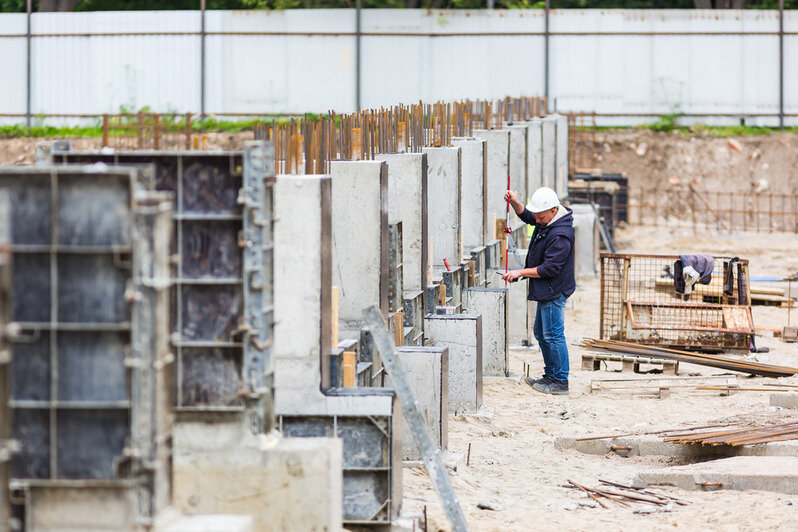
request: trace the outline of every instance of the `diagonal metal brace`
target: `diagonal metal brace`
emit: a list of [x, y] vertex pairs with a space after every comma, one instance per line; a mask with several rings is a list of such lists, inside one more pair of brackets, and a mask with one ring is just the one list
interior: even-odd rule
[[469, 529], [466, 520], [453, 489], [438, 446], [434, 443], [420, 408], [408, 383], [404, 369], [396, 355], [393, 337], [389, 332], [382, 314], [377, 306], [371, 306], [363, 311], [376, 348], [394, 387], [401, 406], [403, 415], [419, 448], [425, 467], [439, 496], [452, 528], [453, 532], [465, 532]]

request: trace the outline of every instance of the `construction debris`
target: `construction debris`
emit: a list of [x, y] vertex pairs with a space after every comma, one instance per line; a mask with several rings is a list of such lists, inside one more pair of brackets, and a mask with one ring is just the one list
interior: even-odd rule
[[[737, 384], [736, 377], [732, 376], [712, 376], [706, 377], [701, 376], [697, 377], [684, 377], [637, 379], [604, 379], [591, 381], [590, 393], [620, 392], [626, 394], [644, 396], [654, 396], [660, 398], [666, 397], [673, 391], [720, 390], [726, 395], [740, 389]], [[770, 389], [771, 392], [777, 389]]]
[[793, 422], [725, 431], [709, 431], [697, 433], [663, 436], [664, 441], [673, 443], [711, 445], [721, 445], [742, 446], [798, 439], [798, 422]]
[[[674, 504], [684, 506], [691, 503], [687, 501], [656, 493], [650, 490], [641, 489], [616, 483], [600, 480], [604, 487], [600, 488], [590, 488], [568, 480], [568, 484], [563, 487], [579, 489], [604, 509], [610, 509], [600, 498], [604, 498], [628, 508], [632, 504], [644, 504], [648, 506], [653, 505], [655, 511], [671, 511]], [[640, 512], [644, 514], [653, 512]], [[608, 485], [613, 489], [607, 489]]]
[[582, 341], [581, 346], [587, 349], [627, 355], [666, 359], [729, 370], [736, 371], [743, 373], [768, 377], [782, 377], [791, 376], [798, 373], [798, 368], [758, 363], [713, 355], [709, 355], [660, 347], [608, 340], [602, 340], [586, 338]]

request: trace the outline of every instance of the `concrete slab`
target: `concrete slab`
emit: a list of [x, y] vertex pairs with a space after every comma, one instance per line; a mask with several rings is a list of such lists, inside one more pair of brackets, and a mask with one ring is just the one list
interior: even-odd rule
[[510, 134], [509, 129], [495, 130], [478, 129], [473, 131], [473, 136], [487, 141], [488, 162], [487, 167], [487, 184], [486, 188], [487, 198], [486, 204], [489, 236], [493, 233], [492, 223], [493, 217], [504, 217], [506, 209], [506, 203], [503, 197], [507, 187], [507, 178], [509, 174]]
[[342, 521], [342, 440], [337, 438], [279, 438], [251, 435], [237, 422], [182, 422], [175, 425], [173, 467], [174, 491], [174, 506], [184, 514], [239, 514], [253, 517], [255, 530], [340, 530]]
[[462, 153], [461, 160], [461, 206], [460, 210], [463, 247], [467, 250], [483, 246], [487, 240], [488, 220], [486, 204], [487, 143], [486, 139], [478, 139], [474, 137], [464, 137], [452, 139], [453, 146], [460, 147]]
[[[420, 409], [425, 416], [431, 435], [441, 450], [446, 450], [448, 443], [448, 410], [449, 398], [448, 387], [449, 381], [448, 348], [440, 346], [399, 346], [397, 350], [398, 357], [401, 361]], [[403, 422], [402, 445], [402, 456], [404, 461], [413, 460], [421, 460], [422, 458], [408, 425]], [[385, 385], [391, 387], [389, 377]]]
[[790, 494], [798, 494], [798, 457], [762, 457], [739, 456], [681, 466], [670, 467], [636, 474], [633, 482], [635, 486], [666, 485], [674, 486], [688, 490], [710, 490], [714, 489], [755, 490], [769, 491]]
[[464, 310], [471, 314], [479, 314], [483, 316], [482, 326], [482, 358], [483, 376], [506, 376], [509, 368], [508, 351], [508, 288], [469, 288], [464, 291]]
[[783, 392], [771, 394], [770, 399], [770, 405], [784, 408], [793, 409], [798, 409], [798, 392]]
[[427, 314], [425, 318], [425, 334], [430, 345], [449, 348], [449, 412], [470, 411], [477, 411], [482, 403], [482, 316], [470, 314], [436, 315]]
[[[388, 168], [386, 163], [374, 161], [333, 161], [331, 165], [332, 241], [332, 283], [339, 289], [338, 310], [341, 327], [352, 330], [361, 329], [363, 322], [362, 310], [376, 303], [387, 318], [388, 312]], [[354, 229], [358, 237], [353, 238]]]
[[598, 440], [577, 441], [576, 437], [566, 437], [562, 436], [555, 439], [555, 446], [562, 450], [575, 450], [586, 454], [603, 455], [614, 453], [623, 456], [663, 456], [687, 459], [704, 459], [712, 457], [751, 456], [773, 456], [798, 457], [798, 441], [787, 441], [741, 447], [686, 445], [669, 443], [653, 435], [644, 435]]
[[428, 283], [428, 217], [427, 180], [428, 159], [425, 153], [409, 153], [407, 154], [377, 154], [374, 159], [388, 163], [388, 186], [389, 194], [388, 209], [389, 223], [402, 222], [403, 236], [403, 290], [411, 292], [424, 291]]
[[444, 258], [453, 267], [459, 265], [463, 253], [460, 224], [461, 178], [461, 151], [459, 147], [423, 148], [428, 158], [427, 184], [428, 190], [428, 223], [429, 237], [434, 240], [430, 259], [433, 267], [444, 268]]

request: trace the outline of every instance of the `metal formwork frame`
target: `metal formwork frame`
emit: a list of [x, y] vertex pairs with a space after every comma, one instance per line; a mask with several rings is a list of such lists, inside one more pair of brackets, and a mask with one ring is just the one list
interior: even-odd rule
[[52, 158], [56, 163], [103, 162], [118, 164], [155, 164], [157, 168], [156, 189], [175, 193], [175, 250], [179, 257], [173, 270], [172, 341], [176, 357], [176, 390], [175, 407], [178, 412], [241, 412], [246, 406], [252, 432], [268, 432], [273, 422], [273, 367], [271, 354], [274, 322], [272, 277], [273, 255], [273, 213], [274, 149], [271, 141], [248, 142], [245, 152], [140, 151], [107, 153], [99, 152], [69, 152], [69, 146], [53, 143], [50, 148], [36, 151], [42, 160]]
[[0, 252], [0, 530], [11, 529], [10, 502], [8, 494], [9, 478], [9, 470], [8, 463], [11, 457], [12, 448], [11, 441], [11, 425], [9, 403], [9, 366], [11, 358], [7, 343], [10, 285], [10, 255], [7, 251], [8, 239], [8, 233], [7, 215], [9, 207], [6, 194], [1, 194], [0, 199]]
[[170, 504], [169, 445], [171, 430], [171, 406], [167, 399], [168, 334], [164, 326], [167, 306], [170, 197], [145, 193], [154, 184], [152, 168], [33, 166], [0, 169], [0, 188], [9, 195], [11, 239], [8, 248], [15, 265], [12, 272], [10, 318], [15, 332], [9, 339], [16, 356], [12, 366], [10, 407], [14, 414], [13, 431], [22, 448], [12, 461], [12, 486], [26, 493], [31, 487], [62, 488], [134, 489], [136, 523], [151, 524], [156, 512]]

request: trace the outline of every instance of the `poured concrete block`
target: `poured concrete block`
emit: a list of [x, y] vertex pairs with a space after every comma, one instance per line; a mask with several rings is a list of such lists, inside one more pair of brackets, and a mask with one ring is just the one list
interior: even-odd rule
[[506, 376], [509, 370], [508, 347], [508, 320], [509, 316], [508, 297], [509, 289], [503, 288], [470, 288], [464, 291], [464, 310], [469, 313], [482, 315], [482, 348], [483, 376]]
[[633, 481], [635, 486], [664, 485], [674, 486], [688, 490], [721, 489], [769, 491], [790, 494], [798, 494], [798, 457], [768, 457], [738, 456], [723, 459], [658, 469], [653, 471], [638, 473]]
[[454, 138], [451, 143], [462, 150], [461, 165], [461, 206], [460, 210], [463, 247], [466, 251], [484, 245], [488, 235], [488, 220], [486, 204], [487, 140], [473, 137], [465, 137], [463, 138]]
[[[448, 384], [449, 380], [448, 359], [448, 348], [440, 346], [399, 346], [396, 352], [403, 366], [415, 398], [426, 421], [433, 439], [442, 451], [448, 447], [448, 409], [449, 401]], [[421, 455], [408, 425], [403, 423], [402, 448], [403, 460], [421, 460]]]
[[541, 186], [551, 188], [556, 190], [557, 182], [557, 162], [556, 157], [557, 141], [556, 134], [557, 124], [556, 117], [550, 115], [542, 119], [542, 149]]
[[591, 205], [570, 205], [573, 213], [575, 236], [575, 273], [577, 277], [590, 277], [594, 278], [597, 276], [600, 247], [600, 241], [599, 230], [595, 211]]
[[342, 519], [342, 441], [337, 438], [277, 438], [252, 436], [239, 422], [180, 422], [175, 425], [173, 436], [174, 440], [173, 471], [175, 507], [184, 514], [235, 514], [252, 516], [255, 530], [340, 530]]
[[254, 522], [251, 516], [225, 515], [192, 515], [190, 516], [183, 516], [166, 525], [156, 527], [155, 532], [255, 532]]
[[770, 399], [770, 405], [784, 408], [793, 409], [798, 409], [798, 393], [794, 392], [789, 392], [785, 393], [781, 392], [777, 393], [771, 394]]
[[377, 304], [384, 316], [388, 316], [388, 169], [385, 163], [374, 161], [333, 161], [331, 165], [332, 251], [332, 284], [338, 287], [338, 311], [341, 328], [358, 329], [363, 325], [363, 308]]
[[[509, 163], [510, 189], [516, 191], [518, 197], [522, 203], [526, 203], [526, 199], [529, 195], [527, 188], [527, 134], [528, 126], [523, 125], [509, 125], [505, 127], [510, 131]], [[522, 224], [525, 225], [517, 216], [511, 208], [510, 216], [511, 227], [515, 228]]]
[[527, 145], [527, 197], [523, 202], [527, 202], [536, 189], [542, 187], [543, 150], [542, 129], [542, 120], [538, 118], [534, 118], [528, 122]]
[[556, 150], [555, 163], [556, 171], [555, 190], [558, 194], [561, 200], [567, 198], [569, 193], [568, 188], [569, 166], [569, 132], [568, 117], [564, 115], [556, 114], [551, 115], [555, 121], [556, 125], [555, 138], [556, 136]]
[[431, 259], [433, 266], [444, 267], [444, 258], [453, 267], [459, 264], [462, 257], [462, 248], [460, 224], [461, 172], [461, 151], [459, 147], [442, 147], [438, 148], [423, 148], [428, 158], [427, 184], [428, 192], [428, 225], [429, 235], [434, 241]]
[[406, 291], [423, 291], [427, 285], [428, 265], [428, 241], [427, 154], [409, 153], [407, 154], [378, 154], [374, 158], [388, 163], [388, 178], [389, 200], [388, 205], [389, 223], [402, 222], [403, 260], [403, 284]]
[[508, 129], [496, 130], [481, 130], [473, 130], [473, 136], [487, 141], [487, 148], [488, 158], [487, 169], [486, 204], [489, 236], [493, 233], [492, 223], [493, 217], [504, 217], [506, 210], [506, 202], [503, 195], [507, 189], [507, 179], [509, 174], [510, 140], [510, 133]]
[[425, 331], [431, 345], [448, 348], [449, 360], [449, 412], [477, 411], [482, 403], [483, 374], [482, 367], [482, 316], [472, 314], [429, 315], [425, 316]]

